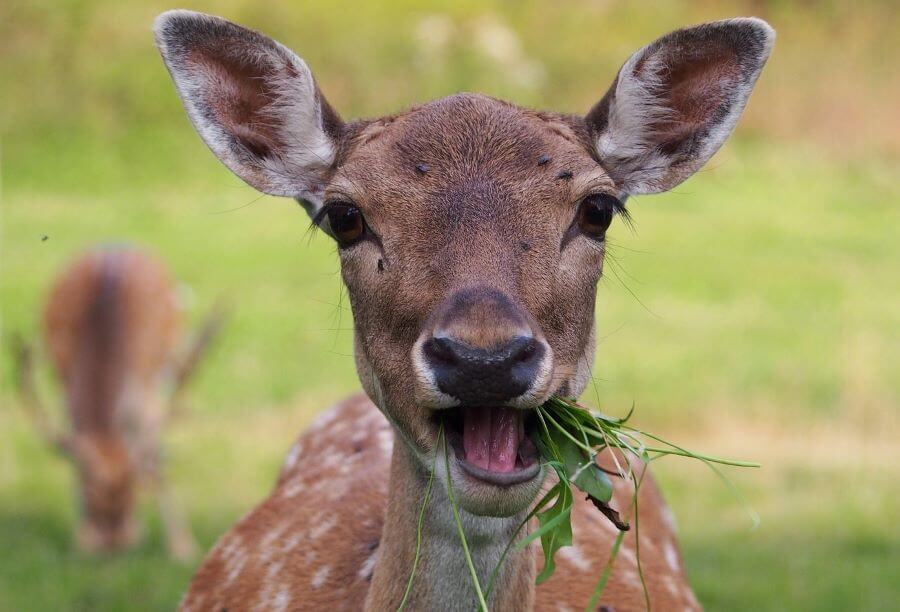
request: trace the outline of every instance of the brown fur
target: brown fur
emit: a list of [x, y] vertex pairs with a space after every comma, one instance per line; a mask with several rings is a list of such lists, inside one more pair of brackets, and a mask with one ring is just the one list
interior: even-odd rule
[[[185, 609], [396, 609], [415, 555], [417, 518], [432, 466], [444, 465], [423, 520], [424, 552], [408, 603], [411, 609], [467, 609], [472, 592], [445, 503], [455, 489], [464, 530], [471, 536], [475, 571], [486, 578], [503, 545], [538, 494], [540, 476], [516, 482], [464, 476], [455, 455], [442, 454], [443, 409], [463, 403], [473, 411], [493, 405], [530, 410], [554, 395], [579, 395], [585, 387], [593, 359], [595, 291], [606, 253], [605, 223], [628, 195], [671, 189], [701, 167], [730, 134], [772, 45], [773, 30], [759, 20], [739, 18], [676, 31], [641, 49], [627, 61], [607, 95], [585, 117], [534, 111], [483, 95], [463, 93], [436, 100], [390, 117], [344, 124], [330, 108], [303, 60], [264, 36], [213, 16], [177, 10], [160, 16], [155, 26], [158, 45], [191, 119], [206, 143], [232, 170], [262, 192], [296, 197], [335, 238], [354, 315], [356, 365], [364, 390], [380, 412], [364, 399], [347, 400], [298, 440], [273, 494], [223, 538], [198, 572], [183, 603]], [[575, 546], [559, 552], [561, 570], [535, 591], [536, 551], [512, 552], [503, 565], [489, 603], [499, 610], [585, 605], [617, 533], [589, 503], [579, 500], [573, 519]], [[640, 494], [641, 543], [648, 595], [658, 609], [696, 609], [663, 501], [649, 475]], [[643, 589], [637, 574], [637, 535], [630, 533], [603, 598], [618, 611], [643, 608]], [[529, 387], [502, 385], [511, 354], [528, 372]], [[616, 480], [613, 506], [625, 510], [632, 495], [630, 483]], [[454, 345], [486, 357], [463, 370]], [[436, 359], [454, 371], [437, 383]], [[515, 341], [529, 344], [523, 352], [501, 353]], [[585, 226], [580, 210], [600, 220]], [[263, 127], [254, 123], [259, 115], [271, 118]], [[263, 148], [248, 145], [255, 137], [266, 142]], [[199, 49], [206, 67], [193, 61]]]

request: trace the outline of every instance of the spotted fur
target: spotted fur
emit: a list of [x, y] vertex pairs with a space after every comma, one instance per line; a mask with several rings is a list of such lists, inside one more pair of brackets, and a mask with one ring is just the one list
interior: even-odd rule
[[[355, 396], [324, 412], [288, 451], [275, 487], [269, 497], [238, 522], [213, 548], [196, 574], [181, 606], [186, 612], [227, 609], [246, 610], [361, 610], [371, 587], [374, 570], [381, 551], [394, 432], [380, 411], [365, 396]], [[576, 610], [583, 609], [606, 562], [618, 531], [590, 503], [578, 497], [573, 514], [574, 546], [559, 551], [555, 576], [535, 589], [534, 609], [553, 610], [563, 601]], [[651, 474], [642, 481], [639, 507], [641, 564], [654, 610], [695, 610], [700, 608], [687, 582], [675, 531]], [[636, 537], [634, 529], [625, 538], [601, 604], [608, 604], [618, 612], [645, 609], [637, 562]], [[630, 483], [614, 477], [614, 505], [627, 509], [634, 491]], [[442, 609], [471, 610], [473, 601], [467, 571], [455, 576], [470, 593], [462, 602], [446, 598]], [[527, 609], [527, 591], [521, 591], [503, 610]], [[536, 545], [528, 552], [539, 569], [540, 550]], [[394, 578], [400, 587], [405, 587], [407, 574], [399, 572]], [[419, 571], [428, 576], [428, 555], [424, 555]], [[604, 459], [603, 467], [615, 467], [609, 458]]]

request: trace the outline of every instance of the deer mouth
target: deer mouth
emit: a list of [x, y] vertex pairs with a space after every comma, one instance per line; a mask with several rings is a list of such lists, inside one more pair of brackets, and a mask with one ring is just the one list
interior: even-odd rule
[[500, 486], [508, 486], [529, 481], [541, 473], [538, 451], [530, 436], [534, 427], [534, 411], [505, 407], [464, 406], [446, 411], [442, 417], [447, 439], [462, 470], [473, 479]]

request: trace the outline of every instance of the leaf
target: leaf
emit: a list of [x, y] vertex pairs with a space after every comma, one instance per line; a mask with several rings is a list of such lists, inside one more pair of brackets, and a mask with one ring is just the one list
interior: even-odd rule
[[[536, 504], [526, 520], [537, 516], [538, 528], [515, 545], [519, 550], [540, 537], [545, 564], [536, 581], [539, 585], [555, 572], [554, 554], [562, 547], [572, 544], [571, 512], [573, 505], [572, 484], [588, 495], [587, 499], [620, 530], [609, 561], [595, 588], [591, 601], [593, 606], [602, 594], [624, 534], [630, 527], [610, 505], [613, 488], [608, 476], [595, 462], [596, 454], [608, 446], [647, 461], [663, 455], [681, 455], [701, 460], [721, 475], [713, 463], [744, 466], [755, 465], [744, 462], [737, 462], [693, 453], [653, 435], [625, 424], [633, 414], [634, 405], [624, 418], [615, 418], [588, 411], [569, 399], [552, 397], [536, 410], [540, 426], [534, 440], [545, 464], [558, 474], [560, 480]], [[637, 489], [640, 483], [636, 483], [633, 501], [635, 509], [635, 529], [637, 529]], [[662, 448], [646, 445], [642, 438], [648, 438], [662, 444]]]
[[608, 476], [595, 463], [591, 462], [589, 466], [581, 471], [577, 478], [573, 481], [576, 486], [593, 500], [600, 503], [605, 503], [611, 500], [613, 488]]
[[560, 488], [560, 493], [556, 503], [537, 515], [540, 527], [538, 531], [544, 530], [540, 537], [544, 556], [544, 567], [536, 579], [536, 584], [540, 584], [551, 576], [555, 570], [554, 554], [563, 546], [570, 546], [572, 542], [571, 511], [573, 504], [573, 496], [571, 490], [566, 481], [561, 481], [555, 486]]
[[[581, 490], [600, 501], [607, 502], [611, 499], [613, 487], [607, 476], [586, 452], [556, 428], [550, 430], [549, 435], [558, 452], [565, 467], [567, 479]], [[577, 437], [577, 432], [571, 432]]]

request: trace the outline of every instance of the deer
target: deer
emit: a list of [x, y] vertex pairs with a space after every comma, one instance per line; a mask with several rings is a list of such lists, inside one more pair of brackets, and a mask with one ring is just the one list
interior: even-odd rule
[[86, 553], [110, 553], [130, 547], [139, 540], [140, 530], [134, 515], [137, 493], [145, 486], [158, 500], [170, 556], [186, 562], [195, 556], [196, 545], [184, 515], [172, 495], [163, 474], [160, 439], [167, 423], [182, 410], [181, 393], [221, 328], [224, 312], [221, 303], [214, 308], [191, 340], [183, 343], [179, 329], [180, 309], [174, 285], [164, 265], [148, 253], [128, 246], [94, 248], [68, 264], [54, 282], [45, 305], [43, 320], [43, 342], [63, 393], [68, 426], [60, 426], [37, 391], [35, 348], [20, 337], [15, 342], [16, 377], [25, 408], [44, 440], [75, 465], [79, 492], [80, 516], [75, 536], [78, 547]]
[[[625, 61], [605, 95], [584, 115], [529, 110], [483, 94], [458, 93], [382, 118], [344, 121], [326, 99], [306, 62], [285, 46], [264, 35], [214, 16], [177, 9], [158, 16], [154, 26], [156, 43], [190, 121], [210, 150], [237, 176], [262, 193], [295, 199], [334, 242], [353, 314], [355, 364], [364, 393], [344, 400], [322, 414], [292, 445], [271, 494], [220, 539], [197, 570], [181, 602], [182, 610], [319, 609], [346, 610], [464, 610], [476, 607], [476, 595], [448, 501], [453, 492], [478, 581], [484, 585], [544, 485], [547, 470], [532, 444], [534, 408], [552, 396], [579, 397], [590, 379], [595, 351], [595, 295], [607, 247], [606, 234], [615, 217], [625, 217], [628, 197], [670, 190], [699, 170], [731, 134], [774, 44], [774, 30], [759, 18], [735, 18], [674, 31], [641, 48]], [[599, 604], [606, 610], [694, 610], [700, 607], [687, 578], [671, 514], [649, 472], [638, 491], [639, 542], [632, 530], [625, 537]], [[584, 500], [572, 510], [574, 546], [561, 548], [555, 574], [536, 587], [537, 547], [513, 548], [504, 559], [485, 603], [494, 610], [573, 609], [586, 606], [618, 531]], [[619, 478], [612, 504], [627, 511], [635, 486]], [[430, 501], [422, 506], [431, 474], [436, 475]]]

